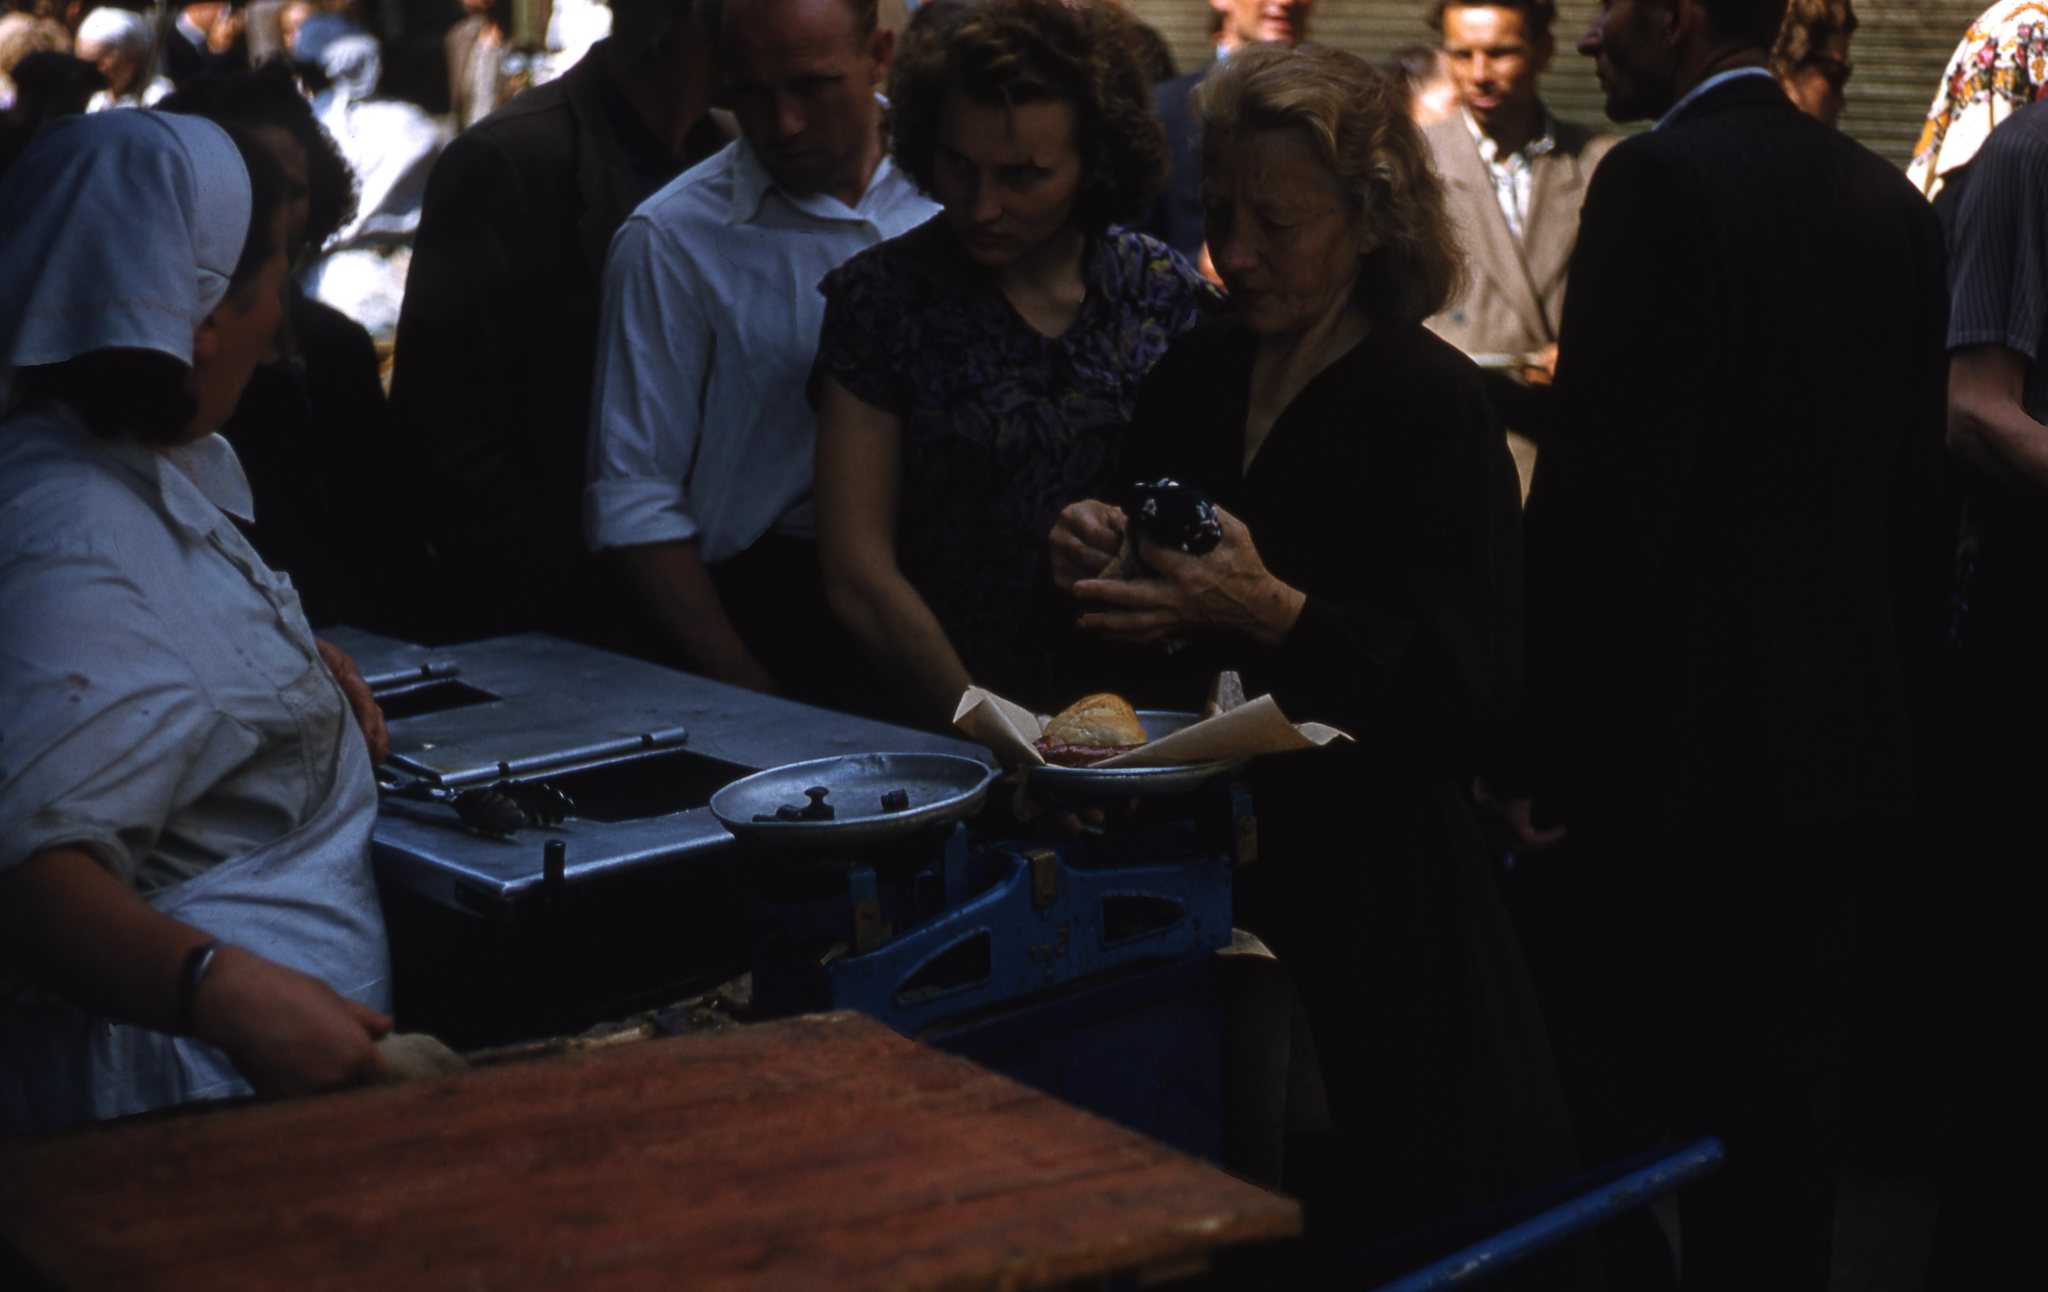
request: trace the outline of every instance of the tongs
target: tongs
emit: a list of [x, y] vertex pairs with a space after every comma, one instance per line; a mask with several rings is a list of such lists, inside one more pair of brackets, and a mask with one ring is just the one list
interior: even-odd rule
[[389, 780], [379, 775], [380, 794], [386, 800], [430, 802], [450, 806], [464, 826], [488, 838], [509, 839], [523, 827], [556, 826], [575, 810], [575, 802], [567, 793], [547, 782], [502, 779], [488, 786], [454, 790], [425, 779]]

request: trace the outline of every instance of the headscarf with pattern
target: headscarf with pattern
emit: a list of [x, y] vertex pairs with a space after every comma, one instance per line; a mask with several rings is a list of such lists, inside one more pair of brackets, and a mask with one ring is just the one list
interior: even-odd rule
[[1930, 199], [1940, 190], [1943, 176], [1970, 161], [1992, 130], [2014, 111], [2048, 95], [2048, 0], [2001, 0], [1976, 18], [1950, 60], [1923, 127], [1907, 176]]

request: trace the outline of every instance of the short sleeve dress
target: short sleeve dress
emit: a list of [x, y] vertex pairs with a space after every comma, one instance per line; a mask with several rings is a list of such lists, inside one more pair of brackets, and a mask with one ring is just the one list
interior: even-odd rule
[[1174, 253], [1146, 235], [1115, 228], [1090, 242], [1085, 255], [1086, 297], [1077, 321], [1061, 337], [1047, 337], [1025, 322], [940, 217], [852, 258], [822, 282], [827, 304], [815, 372], [897, 418], [902, 426], [903, 477], [898, 526], [899, 567], [930, 607], [976, 682], [1025, 702], [1065, 704], [1052, 627], [1036, 612], [1047, 537], [1062, 506], [1083, 498], [1122, 494], [1118, 470], [1139, 385], [1173, 338], [1218, 309], [1219, 294]]

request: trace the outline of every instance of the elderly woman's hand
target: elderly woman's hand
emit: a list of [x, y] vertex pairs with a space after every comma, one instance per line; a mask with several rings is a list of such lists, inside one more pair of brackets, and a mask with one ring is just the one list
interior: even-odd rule
[[1095, 578], [1119, 554], [1127, 521], [1121, 510], [1109, 504], [1094, 500], [1084, 500], [1069, 505], [1061, 512], [1049, 537], [1053, 574], [1056, 586], [1063, 591], [1072, 591], [1077, 582]]
[[1219, 506], [1216, 513], [1224, 535], [1218, 547], [1204, 556], [1195, 556], [1147, 543], [1140, 548], [1139, 557], [1158, 577], [1124, 580], [1088, 578], [1072, 583], [1070, 592], [1097, 607], [1080, 617], [1078, 626], [1119, 640], [1150, 642], [1190, 625], [1234, 630], [1265, 644], [1277, 644], [1291, 631], [1306, 600], [1304, 594], [1273, 577], [1264, 566], [1246, 526]]

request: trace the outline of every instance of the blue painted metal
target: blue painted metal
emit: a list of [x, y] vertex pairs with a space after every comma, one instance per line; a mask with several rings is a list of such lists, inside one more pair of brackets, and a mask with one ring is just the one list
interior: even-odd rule
[[1216, 957], [1206, 956], [1110, 971], [1018, 1002], [948, 1020], [919, 1034], [917, 1040], [973, 1061], [1189, 1154], [1220, 1161], [1223, 1147], [1221, 1040]]
[[1232, 865], [1250, 803], [1241, 795], [1215, 795], [1198, 802], [1190, 816], [1074, 840], [977, 842], [959, 827], [930, 858], [852, 858], [758, 892], [753, 914], [762, 925], [753, 966], [754, 1007], [766, 1018], [821, 1009], [855, 1009], [938, 1048], [954, 1052], [1190, 1153], [1216, 1158], [1222, 1151], [1220, 1033], [1213, 956], [1231, 937]]
[[[973, 895], [907, 930], [877, 950], [836, 960], [822, 967], [829, 1007], [860, 1009], [908, 1035], [972, 1009], [1011, 1001], [1122, 966], [1199, 956], [1229, 944], [1231, 921], [1231, 864], [1225, 855], [1198, 855], [1169, 864], [1141, 864], [1098, 868], [1081, 865], [1081, 844], [1036, 847], [1001, 845], [982, 855], [997, 877]], [[949, 965], [967, 967], [967, 972], [939, 973]]]
[[1714, 1171], [1725, 1157], [1720, 1141], [1709, 1138], [1620, 1174], [1602, 1173], [1596, 1183], [1514, 1225], [1379, 1288], [1376, 1292], [1425, 1292], [1470, 1286], [1529, 1256], [1674, 1191]]

